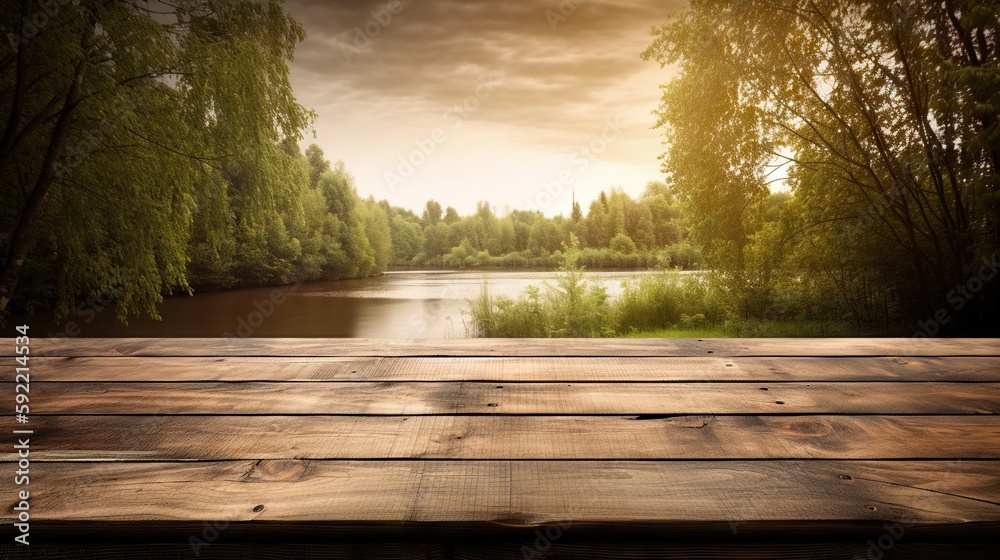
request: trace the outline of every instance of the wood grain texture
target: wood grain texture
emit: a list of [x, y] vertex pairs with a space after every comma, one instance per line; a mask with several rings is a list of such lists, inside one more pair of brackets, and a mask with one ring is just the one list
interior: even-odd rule
[[[200, 521], [403, 523], [459, 522], [534, 527], [571, 520], [581, 523], [648, 523], [802, 521], [898, 522], [910, 525], [977, 522], [1000, 525], [1000, 461], [889, 461], [675, 461], [653, 462], [608, 461], [590, 462], [526, 461], [261, 461], [101, 463], [33, 463], [32, 473], [41, 483], [31, 488], [36, 522], [67, 520], [143, 522]], [[0, 495], [14, 495], [13, 477], [0, 477]], [[14, 504], [8, 501], [2, 522], [11, 523]]]
[[[31, 360], [32, 374], [36, 381], [82, 382], [175, 381], [275, 381], [298, 382], [321, 381], [386, 381], [585, 382], [822, 381], [864, 382], [873, 381], [921, 382], [934, 381], [1000, 382], [1000, 358], [921, 357], [917, 358], [757, 358], [753, 357], [719, 358], [688, 357], [678, 358], [537, 358], [487, 358], [467, 357], [380, 358], [376, 357], [349, 358], [327, 357], [273, 358], [234, 357], [214, 358], [185, 357], [43, 358]], [[0, 368], [15, 368], [14, 358], [0, 358]]]
[[[192, 560], [276, 560], [290, 558], [302, 560], [356, 560], [368, 558], [402, 560], [470, 560], [487, 558], [495, 560], [524, 560], [527, 552], [528, 558], [552, 558], [564, 560], [627, 560], [644, 558], [677, 559], [707, 558], [720, 560], [788, 558], [798, 560], [840, 560], [856, 558], [865, 559], [872, 548], [867, 542], [824, 542], [804, 544], [754, 543], [735, 543], [696, 544], [680, 542], [651, 542], [573, 543], [571, 533], [553, 543], [529, 536], [521, 542], [394, 543], [266, 544], [230, 544], [223, 534], [216, 543], [196, 548], [188, 544], [162, 545], [33, 545], [29, 553], [14, 545], [0, 545], [0, 556], [7, 558], [45, 558], [53, 560], [76, 560], [82, 558], [90, 560]], [[995, 544], [897, 542], [880, 556], [880, 560], [996, 560]], [[539, 556], [531, 555], [537, 549]]]
[[[686, 414], [995, 414], [1000, 412], [1000, 383], [921, 383], [905, 384], [877, 382], [862, 384], [831, 382], [763, 384], [759, 383], [482, 383], [478, 382], [442, 383], [347, 382], [343, 383], [35, 383], [31, 387], [33, 414], [322, 414], [425, 415], [448, 414], [547, 414], [551, 415]], [[0, 384], [0, 390], [13, 395], [12, 386]]]
[[[331, 548], [326, 556], [376, 554], [404, 557], [525, 557], [517, 542], [531, 542], [536, 532], [571, 519], [573, 529], [549, 548], [560, 557], [737, 556], [867, 554], [866, 540], [885, 537], [887, 522], [905, 529], [905, 540], [891, 544], [904, 557], [944, 557], [960, 549], [920, 548], [922, 544], [963, 543], [967, 558], [980, 554], [1000, 530], [1000, 344], [991, 339], [455, 340], [253, 339], [37, 339], [31, 343], [31, 533], [45, 542], [185, 543], [209, 521], [227, 523], [226, 539], [235, 543], [287, 541], [290, 534], [317, 544], [367, 538], [366, 548]], [[13, 499], [0, 514], [0, 533], [12, 535]], [[0, 367], [14, 368], [11, 339], [0, 350]], [[0, 469], [16, 470], [11, 447], [0, 449]], [[772, 548], [786, 537], [809, 541], [802, 549]], [[154, 551], [135, 546], [111, 553], [132, 559]], [[13, 477], [2, 476], [0, 495], [15, 496]], [[760, 548], [740, 551], [726, 546], [730, 540], [756, 543]], [[22, 428], [9, 416], [0, 417], [0, 429]], [[494, 548], [459, 547], [488, 541]], [[393, 549], [392, 538], [410, 541]], [[9, 381], [0, 390], [14, 395]]]
[[[867, 339], [849, 338], [803, 339], [555, 339], [248, 339], [229, 338], [209, 339], [167, 339], [145, 338], [123, 339], [31, 338], [31, 355], [47, 357], [126, 356], [287, 356], [338, 356], [342, 357], [369, 356], [555, 356], [636, 357], [831, 356], [1000, 356], [1000, 343], [995, 339], [947, 339], [903, 338]], [[14, 341], [8, 338], [0, 347], [0, 356], [14, 356]]]
[[[40, 416], [33, 419], [32, 461], [140, 461], [274, 459], [609, 459], [856, 459], [1000, 459], [1000, 416], [690, 416], [645, 420], [634, 417], [484, 416], [210, 416]], [[13, 449], [0, 453], [0, 460], [15, 461]]]

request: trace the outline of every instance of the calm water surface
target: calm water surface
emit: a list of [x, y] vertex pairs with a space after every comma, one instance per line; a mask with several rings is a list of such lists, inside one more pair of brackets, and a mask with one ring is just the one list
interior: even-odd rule
[[[515, 296], [529, 286], [555, 282], [558, 272], [490, 272], [400, 271], [365, 279], [306, 283], [296, 286], [206, 292], [167, 298], [159, 309], [163, 321], [132, 318], [126, 326], [116, 322], [114, 306], [82, 305], [77, 314], [56, 325], [49, 314], [15, 318], [18, 324], [30, 324], [34, 335], [65, 335], [87, 337], [217, 337], [221, 336], [292, 337], [443, 338], [466, 337], [469, 318], [463, 311], [468, 308], [467, 300], [479, 294], [484, 282], [489, 282], [492, 293]], [[605, 285], [612, 296], [620, 292], [622, 281], [649, 273], [643, 272], [588, 272], [586, 276]]]

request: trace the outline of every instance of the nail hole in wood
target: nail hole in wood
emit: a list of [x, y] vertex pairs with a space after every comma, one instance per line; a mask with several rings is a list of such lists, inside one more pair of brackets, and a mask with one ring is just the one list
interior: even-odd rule
[[264, 510], [265, 508], [266, 507], [262, 504], [258, 504], [260, 505], [256, 505], [253, 509], [254, 512], [258, 512], [258, 513]]
[[775, 401], [776, 404], [780, 405], [784, 405], [786, 403], [783, 401]]
[[872, 511], [873, 512], [877, 510], [877, 507], [873, 505], [867, 505], [866, 508], [868, 511]]
[[850, 476], [848, 475], [839, 475], [839, 478], [843, 480], [852, 480], [854, 479]]

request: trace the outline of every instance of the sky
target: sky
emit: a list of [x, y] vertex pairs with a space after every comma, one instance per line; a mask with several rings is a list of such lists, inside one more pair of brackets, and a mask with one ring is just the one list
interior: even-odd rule
[[617, 186], [638, 197], [648, 181], [661, 179], [662, 132], [652, 128], [660, 95], [659, 86], [673, 76], [676, 69], [641, 60], [640, 54], [651, 41], [651, 28], [685, 5], [686, 0], [526, 0], [503, 2], [484, 0], [404, 0], [396, 2], [353, 0], [286, 0], [286, 8], [305, 28], [308, 38], [298, 46], [290, 77], [299, 102], [317, 112], [315, 129], [302, 144], [317, 143], [331, 161], [343, 160], [356, 179], [358, 193], [418, 211], [432, 198], [465, 214], [474, 212], [477, 201], [487, 201], [502, 213], [506, 209], [542, 210], [546, 215], [569, 214], [573, 194], [585, 206], [602, 191]]

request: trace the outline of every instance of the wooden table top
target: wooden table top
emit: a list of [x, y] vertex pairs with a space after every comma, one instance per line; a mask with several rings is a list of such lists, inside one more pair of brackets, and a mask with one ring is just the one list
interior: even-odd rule
[[[0, 495], [6, 499], [0, 555], [16, 552], [18, 491], [30, 488], [31, 548], [67, 558], [66, 546], [88, 546], [90, 558], [121, 558], [161, 551], [167, 557], [336, 557], [395, 554], [401, 557], [688, 557], [692, 555], [828, 557], [992, 557], [1000, 520], [1000, 341], [994, 339], [364, 340], [360, 339], [30, 339], [30, 420], [19, 425], [13, 413], [3, 416], [8, 440], [0, 449]], [[0, 347], [4, 393], [14, 407], [15, 343], [7, 338]], [[18, 437], [30, 437], [30, 485], [15, 485]]]

